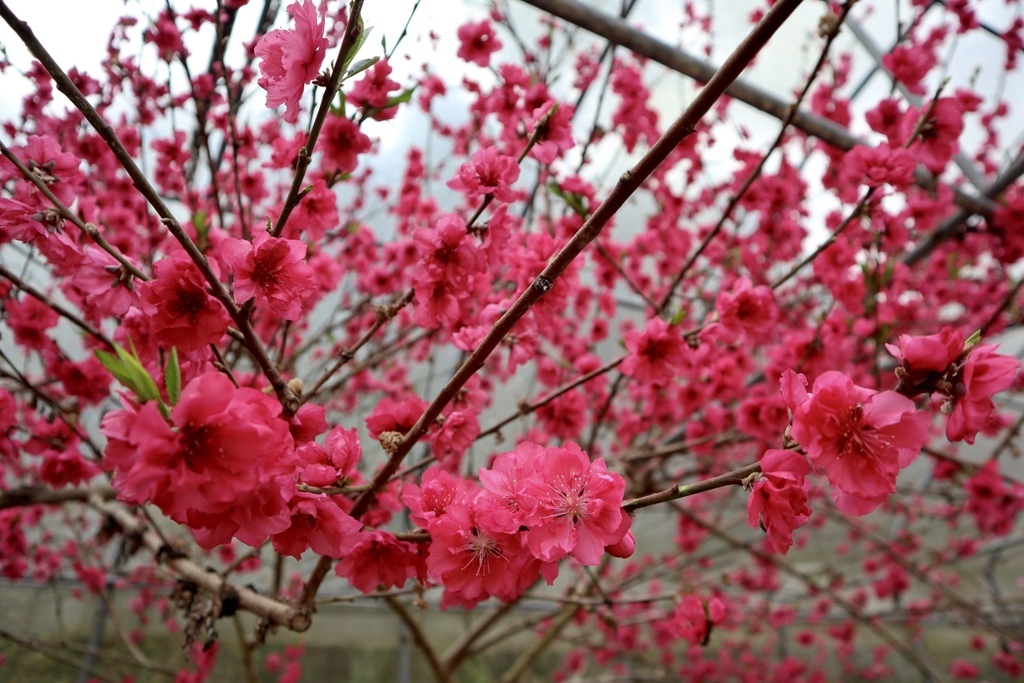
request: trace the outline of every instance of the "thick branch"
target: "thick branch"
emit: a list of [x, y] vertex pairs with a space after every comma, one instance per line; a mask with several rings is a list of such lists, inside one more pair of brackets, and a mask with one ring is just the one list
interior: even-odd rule
[[157, 560], [168, 567], [176, 576], [193, 583], [209, 594], [221, 596], [227, 587], [237, 593], [239, 600], [239, 607], [296, 632], [303, 632], [309, 628], [311, 621], [308, 615], [295, 608], [261, 595], [249, 588], [225, 583], [217, 573], [208, 571], [190, 560], [173, 552], [159, 535], [134, 516], [125, 505], [114, 501], [103, 501], [98, 495], [89, 500], [92, 507], [114, 519], [127, 534], [135, 536], [154, 554]]

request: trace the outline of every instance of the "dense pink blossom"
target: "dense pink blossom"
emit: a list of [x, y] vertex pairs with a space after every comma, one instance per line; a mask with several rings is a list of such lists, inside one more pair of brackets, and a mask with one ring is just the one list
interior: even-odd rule
[[468, 22], [459, 27], [457, 34], [461, 44], [457, 54], [459, 58], [482, 67], [488, 66], [492, 54], [501, 48], [502, 44], [498, 39], [490, 22], [486, 20], [476, 22]]
[[584, 565], [597, 565], [607, 546], [619, 543], [630, 529], [630, 516], [621, 509], [625, 483], [620, 475], [609, 472], [602, 457], [592, 462], [576, 443], [568, 442], [561, 447], [547, 448], [537, 460], [536, 475], [529, 480], [523, 494], [536, 500], [536, 505], [525, 518], [529, 527], [527, 539], [531, 552], [545, 563], [570, 555]]
[[397, 112], [397, 106], [388, 106], [392, 93], [400, 88], [400, 84], [390, 78], [392, 68], [386, 59], [382, 59], [369, 68], [347, 94], [347, 99], [354, 107], [359, 107], [372, 113], [371, 117], [376, 120], [387, 120], [394, 117]]
[[496, 148], [489, 146], [476, 151], [469, 162], [461, 166], [456, 176], [446, 183], [450, 188], [465, 193], [468, 198], [472, 199], [490, 195], [497, 201], [510, 202], [516, 200], [516, 193], [511, 187], [519, 177], [520, 170], [516, 158], [498, 153]]
[[197, 267], [185, 253], [178, 251], [154, 264], [154, 279], [141, 284], [138, 288], [142, 306], [157, 341], [169, 347], [174, 346], [181, 352], [189, 352], [219, 341], [225, 333], [230, 322], [230, 318], [223, 305], [207, 292], [207, 283]]
[[289, 505], [291, 513], [290, 523], [287, 529], [271, 536], [272, 545], [279, 553], [299, 559], [305, 550], [310, 549], [319, 555], [337, 558], [341, 557], [355, 542], [362, 524], [347, 514], [342, 508], [338, 500], [329, 496], [301, 492], [295, 494]]
[[643, 331], [632, 329], [624, 334], [624, 343], [629, 354], [622, 364], [622, 373], [641, 382], [659, 385], [668, 383], [680, 372], [685, 361], [685, 345], [678, 326], [670, 325], [660, 318], [655, 317], [648, 320]]
[[[815, 379], [812, 393], [795, 408], [791, 435], [805, 450], [814, 467], [826, 473], [839, 509], [853, 515], [867, 514], [894, 492], [898, 472], [916, 457], [924, 443], [930, 419], [927, 413], [916, 411], [912, 400], [891, 391], [877, 392], [856, 385], [846, 374], [830, 370]], [[792, 370], [783, 374], [795, 385]]]
[[951, 441], [964, 441], [973, 444], [977, 433], [987, 428], [996, 412], [996, 407], [992, 399], [994, 395], [1009, 388], [1012, 384], [1021, 365], [1020, 359], [995, 353], [997, 346], [977, 346], [970, 352], [962, 365], [951, 378], [952, 384], [949, 417], [946, 426], [946, 436]]
[[754, 286], [749, 279], [739, 278], [730, 292], [723, 291], [717, 296], [715, 305], [721, 324], [729, 330], [736, 332], [744, 332], [749, 335], [754, 336], [766, 333], [779, 315], [773, 291], [765, 285]]
[[887, 184], [897, 187], [903, 187], [913, 182], [913, 173], [916, 167], [916, 161], [911, 153], [901, 147], [893, 148], [886, 144], [875, 147], [858, 145], [845, 155], [844, 160], [852, 177], [857, 178], [859, 182], [871, 186]]
[[272, 237], [266, 232], [259, 232], [251, 242], [232, 238], [225, 239], [221, 246], [225, 260], [232, 270], [235, 278], [234, 286], [235, 296], [238, 301], [244, 302], [255, 296], [258, 304], [265, 304], [284, 320], [298, 320], [302, 312], [303, 301], [314, 293], [316, 285], [312, 270], [305, 260], [307, 247], [301, 241]]
[[[138, 407], [127, 403], [125, 410], [109, 412], [103, 419], [102, 430], [108, 441], [102, 466], [114, 473], [113, 483], [123, 500], [136, 503], [151, 502], [173, 519], [196, 526], [215, 527], [223, 516], [253, 527], [254, 518], [268, 518], [263, 512], [270, 510], [269, 526], [275, 534], [288, 526], [287, 506], [275, 477], [290, 473], [294, 467], [292, 441], [286, 422], [279, 417], [281, 406], [275, 399], [255, 389], [235, 388], [225, 376], [213, 371], [196, 377], [183, 388], [178, 404], [171, 411], [169, 421], [164, 419], [153, 400]], [[267, 497], [261, 500], [257, 492], [266, 492]]]
[[474, 506], [455, 502], [447, 508], [444, 515], [434, 520], [429, 526], [431, 541], [427, 564], [428, 572], [443, 584], [447, 590], [456, 593], [465, 601], [473, 601], [489, 596], [511, 600], [519, 594], [519, 577], [529, 556], [523, 552], [521, 536], [517, 533], [507, 534], [487, 529], [480, 523]]
[[359, 155], [369, 151], [372, 144], [370, 138], [360, 130], [359, 126], [353, 121], [342, 116], [331, 115], [326, 119], [321, 132], [320, 140], [326, 163], [342, 173], [351, 173], [357, 168]]
[[1024, 509], [1024, 485], [1017, 483], [1008, 483], [1001, 474], [999, 461], [991, 459], [964, 483], [968, 496], [964, 509], [973, 516], [978, 529], [985, 533], [1005, 536], [1012, 531], [1018, 516]]
[[255, 54], [261, 58], [260, 69], [262, 74], [258, 84], [267, 91], [267, 106], [272, 109], [285, 104], [284, 121], [294, 124], [298, 118], [300, 102], [305, 86], [316, 78], [325, 56], [328, 40], [324, 37], [325, 25], [326, 0], [322, 0], [318, 9], [312, 0], [290, 3], [288, 10], [295, 22], [294, 29], [276, 29], [263, 36], [255, 48]]
[[761, 475], [754, 480], [747, 504], [748, 518], [751, 526], [760, 526], [768, 535], [768, 539], [775, 551], [785, 555], [793, 544], [793, 531], [807, 522], [811, 515], [811, 510], [808, 504], [808, 484], [804, 478], [811, 471], [807, 460], [795, 452], [787, 450], [770, 449], [761, 458]]
[[335, 565], [336, 574], [347, 579], [355, 588], [367, 595], [379, 588], [401, 588], [408, 579], [417, 576], [421, 560], [414, 545], [410, 543], [398, 540], [389, 532], [377, 530], [361, 532], [340, 562]]

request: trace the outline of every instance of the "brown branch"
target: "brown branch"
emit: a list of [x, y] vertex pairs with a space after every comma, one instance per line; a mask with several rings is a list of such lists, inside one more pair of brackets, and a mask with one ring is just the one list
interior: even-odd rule
[[624, 502], [622, 506], [625, 511], [630, 512], [646, 507], [709, 491], [727, 486], [737, 486], [742, 485], [745, 479], [754, 473], [762, 471], [760, 463], [754, 463], [733, 471], [691, 484], [681, 484], [659, 492]]
[[388, 595], [383, 598], [389, 606], [406, 626], [414, 641], [426, 660], [438, 683], [447, 683], [452, 680], [450, 672], [438, 658], [437, 653], [419, 624], [401, 601], [392, 595]]
[[94, 497], [103, 500], [109, 500], [115, 498], [115, 490], [106, 483], [88, 488], [75, 488], [53, 489], [40, 485], [23, 486], [0, 492], [0, 510], [16, 507], [23, 507], [37, 505], [61, 504], [74, 501], [87, 501]]
[[232, 590], [238, 594], [240, 608], [262, 617], [270, 622], [297, 632], [304, 632], [311, 626], [311, 620], [308, 614], [293, 607], [259, 594], [247, 587], [228, 584], [216, 573], [207, 571], [192, 561], [169, 548], [163, 538], [133, 515], [125, 505], [115, 501], [103, 501], [100, 496], [93, 496], [89, 501], [90, 506], [100, 512], [109, 516], [120, 525], [124, 532], [139, 539], [146, 548], [152, 552], [157, 560], [179, 577], [195, 584], [204, 591], [215, 596], [223, 595], [225, 590]]
[[43, 180], [29, 170], [5, 143], [0, 142], [0, 153], [11, 162], [28, 181], [34, 184], [37, 188], [57, 210], [62, 218], [72, 223], [88, 236], [102, 249], [118, 262], [129, 273], [138, 279], [145, 281], [150, 279], [125, 257], [118, 250], [108, 243], [96, 226], [83, 221], [75, 214], [54, 194]]

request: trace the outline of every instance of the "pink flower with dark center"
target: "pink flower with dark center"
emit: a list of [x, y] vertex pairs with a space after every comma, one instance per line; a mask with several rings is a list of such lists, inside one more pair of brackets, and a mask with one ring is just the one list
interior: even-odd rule
[[466, 286], [469, 276], [485, 270], [485, 259], [483, 254], [469, 237], [465, 222], [461, 217], [453, 214], [446, 214], [439, 219], [433, 229], [425, 227], [417, 228], [413, 234], [416, 251], [420, 259], [414, 268], [413, 275], [419, 282], [436, 281], [457, 286]]
[[857, 179], [860, 183], [872, 186], [887, 184], [897, 187], [903, 187], [912, 183], [917, 161], [909, 151], [900, 147], [893, 148], [886, 144], [875, 147], [858, 145], [845, 155], [844, 160], [852, 178]]
[[373, 112], [371, 118], [378, 120], [387, 120], [394, 117], [397, 112], [397, 106], [388, 107], [387, 105], [392, 93], [400, 88], [400, 84], [390, 78], [392, 68], [386, 59], [382, 59], [372, 66], [359, 81], [358, 80], [347, 95], [347, 101], [354, 106]]
[[568, 442], [562, 447], [546, 448], [536, 461], [537, 471], [529, 480], [523, 494], [536, 500], [536, 506], [526, 517], [528, 545], [535, 557], [545, 562], [556, 561], [569, 554], [584, 565], [597, 565], [607, 546], [618, 544], [629, 531], [631, 518], [621, 508], [626, 481], [620, 475], [609, 472], [602, 457], [592, 463], [576, 443]]
[[430, 523], [431, 543], [427, 563], [429, 573], [438, 579], [446, 589], [458, 593], [462, 599], [470, 601], [489, 596], [510, 599], [517, 595], [519, 573], [528, 554], [524, 552], [519, 534], [503, 534], [480, 526], [475, 510], [467, 504], [455, 503], [448, 507], [445, 515]]
[[557, 109], [542, 126], [541, 121], [557, 104], [551, 100], [534, 110], [528, 125], [530, 130], [538, 130], [538, 142], [530, 149], [530, 155], [542, 163], [549, 164], [558, 156], [559, 152], [570, 149], [575, 145], [572, 135], [572, 119], [574, 112], [574, 107], [565, 104], [559, 105]]
[[916, 410], [911, 400], [892, 391], [876, 392], [856, 385], [846, 374], [829, 370], [815, 380], [812, 394], [795, 409], [791, 435], [805, 450], [808, 458], [817, 469], [824, 471], [830, 482], [838, 507], [848, 514], [861, 515], [871, 511], [895, 491], [896, 477], [901, 468], [906, 467], [918, 454], [926, 439], [930, 416], [925, 412]]
[[482, 67], [488, 66], [491, 55], [502, 47], [502, 43], [498, 40], [490, 22], [486, 20], [478, 22], [469, 22], [459, 27], [457, 35], [461, 43], [457, 56], [462, 59]]
[[805, 458], [790, 450], [770, 449], [761, 458], [761, 474], [752, 484], [747, 504], [748, 519], [751, 526], [760, 526], [768, 535], [768, 539], [776, 552], [785, 555], [793, 544], [793, 531], [803, 525], [811, 517], [811, 510], [808, 504], [808, 486], [804, 478], [810, 471], [810, 466]]
[[[282, 510], [278, 478], [294, 471], [293, 443], [286, 422], [280, 418], [281, 404], [256, 389], [237, 388], [221, 373], [211, 372], [197, 376], [183, 388], [178, 404], [172, 409], [169, 422], [163, 419], [154, 400], [137, 408], [129, 403], [123, 411], [112, 411], [105, 416], [100, 429], [109, 440], [102, 465], [115, 473], [113, 483], [123, 500], [136, 503], [151, 502], [176, 521], [196, 527], [216, 526], [209, 518], [226, 516], [235, 520], [235, 530], [244, 525], [237, 523], [240, 515], [246, 524], [255, 525], [263, 516], [260, 508], [272, 509], [275, 516]], [[263, 501], [259, 493], [265, 489], [270, 495]]]
[[[935, 174], [941, 174], [951, 158], [959, 151], [958, 139], [964, 128], [962, 103], [955, 97], [939, 97], [931, 109], [927, 119], [920, 127], [918, 135], [910, 146], [909, 151], [930, 171]], [[912, 108], [904, 113], [900, 123], [901, 143], [906, 143], [917, 128], [924, 111]]]
[[988, 427], [997, 409], [992, 397], [996, 394], [1009, 388], [1013, 383], [1021, 364], [1020, 359], [995, 353], [997, 345], [977, 346], [971, 351], [962, 365], [951, 378], [951, 400], [942, 408], [950, 413], [946, 428], [946, 437], [951, 441], [964, 441], [972, 445], [978, 432]]
[[512, 451], [498, 455], [494, 460], [490, 469], [480, 468], [479, 478], [484, 491], [481, 495], [479, 516], [489, 527], [502, 532], [511, 533], [518, 531], [525, 521], [528, 514], [534, 509], [536, 502], [526, 491], [529, 480], [535, 473], [537, 459], [543, 456], [545, 449], [534, 443], [525, 442], [519, 445]]
[[333, 168], [342, 173], [351, 173], [357, 168], [359, 155], [370, 150], [372, 144], [370, 138], [362, 132], [357, 124], [349, 119], [342, 116], [329, 115], [323, 126], [320, 138], [326, 167]]
[[190, 258], [184, 252], [175, 252], [170, 256], [156, 262], [153, 267], [155, 278], [142, 284], [138, 287], [143, 312], [147, 317], [157, 341], [169, 347], [174, 346], [182, 353], [194, 351], [209, 344], [218, 342], [225, 333], [230, 322], [230, 317], [220, 302], [207, 293], [205, 279]]
[[474, 153], [469, 164], [463, 164], [455, 177], [448, 181], [447, 186], [454, 190], [464, 192], [468, 198], [472, 199], [490, 195], [499, 202], [513, 202], [517, 195], [511, 186], [518, 179], [520, 171], [517, 160], [513, 157], [500, 154], [495, 147], [484, 147]]
[[315, 79], [323, 62], [328, 41], [324, 36], [325, 24], [326, 0], [322, 0], [318, 11], [312, 0], [303, 0], [289, 5], [288, 10], [295, 22], [295, 29], [278, 29], [271, 31], [261, 38], [254, 50], [256, 55], [261, 58], [259, 85], [267, 91], [267, 106], [273, 109], [283, 104], [287, 107], [283, 119], [289, 123], [295, 123], [298, 118], [300, 101], [305, 85]]
[[226, 263], [232, 268], [235, 277], [234, 288], [236, 300], [243, 302], [255, 296], [258, 304], [264, 303], [284, 320], [298, 321], [302, 312], [302, 302], [316, 291], [317, 285], [311, 268], [305, 261], [307, 245], [297, 240], [271, 237], [268, 232], [259, 232], [250, 243], [241, 239], [225, 238], [221, 245]]
[[307, 548], [322, 556], [340, 558], [355, 542], [362, 524], [346, 513], [333, 497], [300, 492], [295, 494], [290, 504], [291, 514], [291, 522], [287, 529], [272, 536], [271, 540], [275, 549], [282, 554], [299, 559]]
[[366, 595], [380, 588], [401, 588], [409, 578], [417, 576], [421, 559], [414, 545], [407, 542], [399, 541], [391, 534], [385, 531], [376, 530], [360, 532], [354, 544], [335, 567], [335, 573], [339, 576], [348, 579], [353, 586]]
[[734, 332], [744, 332], [752, 336], [763, 334], [774, 324], [778, 316], [774, 294], [770, 288], [764, 285], [754, 286], [748, 278], [741, 278], [734, 284], [731, 292], [720, 292], [716, 299], [716, 308], [721, 324], [727, 329]]
[[648, 320], [643, 331], [633, 329], [624, 334], [624, 344], [629, 353], [622, 365], [622, 372], [626, 375], [634, 378], [641, 382], [657, 385], [666, 384], [682, 370], [685, 360], [684, 349], [685, 345], [678, 326], [672, 326], [657, 316]]

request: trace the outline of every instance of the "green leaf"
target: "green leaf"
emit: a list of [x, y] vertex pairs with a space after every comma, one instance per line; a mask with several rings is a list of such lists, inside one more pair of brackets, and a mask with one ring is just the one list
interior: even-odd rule
[[112, 354], [99, 350], [94, 351], [97, 358], [120, 383], [134, 393], [139, 400], [144, 403], [150, 400], [160, 400], [160, 395], [156, 383], [142, 365], [137, 356], [129, 354], [120, 345], [115, 345], [116, 356]]
[[358, 20], [358, 24], [360, 29], [358, 37], [355, 44], [346, 57], [342, 67], [343, 70], [347, 70], [349, 66], [352, 62], [365, 43], [371, 32], [373, 27], [365, 27], [361, 15]]
[[374, 57], [363, 59], [357, 62], [347, 71], [342, 80], [347, 80], [371, 67], [381, 59], [375, 55]]
[[567, 192], [555, 181], [549, 181], [547, 187], [550, 192], [564, 201], [570, 209], [574, 211], [579, 216], [584, 219], [588, 218], [589, 212], [584, 204], [584, 198], [580, 194]]
[[172, 406], [177, 404], [180, 397], [182, 379], [178, 355], [176, 351], [176, 347], [172, 347], [165, 366], [165, 386], [170, 403]]
[[406, 90], [399, 94], [389, 98], [381, 109], [386, 109], [409, 102], [416, 88], [414, 87]]
[[680, 324], [685, 318], [687, 314], [685, 309], [681, 309], [674, 314], [670, 322], [670, 326], [676, 326]]

